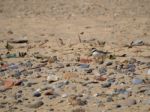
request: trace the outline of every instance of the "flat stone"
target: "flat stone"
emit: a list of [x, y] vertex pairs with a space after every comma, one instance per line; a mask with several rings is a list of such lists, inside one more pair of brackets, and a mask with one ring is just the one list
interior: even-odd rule
[[77, 108], [75, 109], [74, 109], [70, 112], [85, 112], [85, 109], [81, 108]]
[[32, 103], [27, 105], [26, 106], [30, 108], [38, 108], [42, 106], [44, 104], [43, 101], [36, 101]]
[[143, 83], [143, 79], [135, 78], [132, 80], [132, 84], [136, 84], [135, 85]]
[[114, 63], [110, 62], [106, 62], [106, 64], [105, 62], [106, 66], [110, 66]]
[[124, 106], [131, 106], [137, 104], [137, 101], [134, 99], [127, 99], [121, 104]]
[[102, 88], [107, 88], [111, 86], [111, 83], [107, 82], [103, 84], [101, 84]]
[[141, 40], [135, 40], [131, 42], [131, 46], [140, 46], [144, 45], [144, 42]]
[[80, 68], [89, 68], [89, 64], [80, 64]]

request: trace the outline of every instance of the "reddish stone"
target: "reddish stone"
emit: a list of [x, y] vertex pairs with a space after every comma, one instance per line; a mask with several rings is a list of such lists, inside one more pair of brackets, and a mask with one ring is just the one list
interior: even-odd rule
[[105, 77], [99, 76], [95, 76], [94, 79], [100, 81], [104, 81], [108, 79]]
[[8, 79], [4, 81], [4, 86], [6, 89], [11, 88], [14, 86], [14, 81], [10, 79]]

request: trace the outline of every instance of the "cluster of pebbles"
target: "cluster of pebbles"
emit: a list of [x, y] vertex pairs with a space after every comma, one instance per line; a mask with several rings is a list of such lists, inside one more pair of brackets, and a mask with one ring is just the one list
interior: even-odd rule
[[[127, 112], [129, 108], [131, 111], [135, 111], [146, 112], [150, 111], [150, 69], [149, 46], [145, 45], [143, 41], [137, 41], [131, 42], [131, 44], [127, 46], [120, 46], [116, 44], [108, 43], [101, 45], [97, 44], [96, 40], [92, 41], [92, 40], [87, 41], [72, 45], [70, 45], [52, 46], [48, 40], [43, 42], [39, 41], [33, 42], [28, 42], [24, 48], [18, 48], [17, 51], [22, 49], [26, 49], [26, 56], [22, 57], [7, 57], [1, 59], [0, 72], [0, 112], [28, 112], [26, 111], [34, 112], [113, 112], [122, 111]], [[112, 54], [106, 57], [103, 62], [96, 60], [91, 56], [90, 49], [94, 47], [97, 49], [103, 49], [104, 51], [108, 51]], [[7, 50], [3, 49], [0, 53], [4, 55]], [[15, 49], [11, 49], [10, 53], [17, 53]], [[143, 49], [142, 52], [138, 52], [138, 49]], [[141, 55], [146, 52], [146, 56]], [[16, 43], [11, 45], [15, 46]]]

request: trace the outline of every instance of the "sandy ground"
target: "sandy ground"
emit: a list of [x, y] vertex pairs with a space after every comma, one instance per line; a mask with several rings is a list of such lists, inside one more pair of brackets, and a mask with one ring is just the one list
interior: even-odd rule
[[[0, 77], [2, 83], [0, 83], [0, 87], [6, 86], [5, 83], [7, 79], [11, 79], [9, 83], [13, 80], [21, 80], [23, 84], [17, 85], [12, 84], [10, 89], [0, 92], [0, 112], [25, 112], [29, 111], [34, 112], [52, 112], [50, 111], [59, 112], [117, 112], [121, 111], [126, 112], [149, 112], [150, 110], [149, 106], [150, 102], [149, 95], [149, 84], [150, 73], [148, 76], [147, 72], [149, 68], [150, 56], [150, 0], [78, 0], [74, 1], [68, 0], [0, 0], [0, 49], [0, 54], [6, 54], [7, 50], [5, 48], [6, 42], [12, 39], [21, 39], [25, 37], [29, 40], [29, 44], [11, 44], [14, 48], [9, 53], [27, 52], [27, 56], [23, 58], [6, 58], [1, 60], [2, 63], [6, 63], [8, 66], [12, 63], [19, 64], [19, 68], [16, 68], [20, 71], [23, 69], [28, 72], [33, 72], [32, 74], [28, 73], [22, 74], [19, 79], [15, 77], [16, 69], [12, 69], [1, 72]], [[91, 48], [95, 48], [101, 50], [111, 52], [111, 55], [116, 56], [113, 60], [107, 57], [103, 64], [93, 61], [93, 57], [88, 55]], [[136, 62], [132, 63], [136, 66], [136, 70], [126, 75], [129, 72], [119, 72], [113, 69], [114, 67], [129, 64], [132, 58], [136, 58]], [[41, 96], [37, 97], [33, 96], [34, 93], [38, 88], [49, 87], [54, 89], [53, 95], [45, 95], [45, 90], [40, 90]], [[81, 100], [86, 100], [87, 103], [83, 104], [71, 104], [70, 98], [72, 94], [77, 96], [81, 96]], [[94, 77], [97, 77], [96, 73], [102, 74], [98, 72], [100, 68], [106, 68], [107, 72], [104, 76], [108, 80], [104, 81], [100, 78], [96, 83]], [[40, 69], [32, 67], [25, 67], [20, 65], [21, 62], [25, 64], [29, 60], [35, 66], [42, 63], [47, 64]], [[92, 62], [86, 63], [91, 66], [86, 68], [79, 67], [86, 62], [77, 61], [77, 58], [83, 59], [81, 57], [92, 58]], [[124, 87], [127, 92], [131, 91], [131, 95], [126, 95], [119, 93], [119, 95], [113, 95], [112, 93], [116, 88], [119, 90]], [[48, 83], [47, 76], [51, 75], [51, 72], [54, 72], [55, 76], [59, 77], [59, 80], [55, 81], [52, 83]], [[104, 88], [100, 85], [113, 78], [117, 80], [109, 87]], [[137, 76], [145, 81], [141, 84], [133, 84], [132, 80]], [[137, 46], [128, 47], [130, 46], [131, 42], [136, 40], [141, 40], [144, 44]], [[33, 107], [33, 102], [38, 100], [42, 101], [44, 104], [38, 107]], [[54, 62], [49, 62], [49, 58], [54, 56], [58, 57], [59, 63]], [[63, 84], [63, 87], [57, 87], [57, 84], [67, 80], [69, 84]], [[43, 57], [39, 59], [33, 56], [37, 52]], [[86, 73], [86, 69], [93, 69], [92, 73]], [[106, 62], [112, 62], [112, 65], [106, 66]], [[137, 92], [142, 88], [145, 87], [143, 92]], [[108, 100], [110, 95], [113, 100], [109, 102]], [[137, 100], [135, 104], [134, 101], [127, 101], [131, 99]], [[119, 57], [125, 53], [126, 57]], [[101, 42], [105, 42], [105, 44], [101, 46]], [[31, 87], [25, 83], [31, 83]], [[64, 66], [65, 67], [60, 67], [60, 63]], [[78, 107], [81, 110], [77, 110]], [[1, 67], [3, 69], [2, 64]]]

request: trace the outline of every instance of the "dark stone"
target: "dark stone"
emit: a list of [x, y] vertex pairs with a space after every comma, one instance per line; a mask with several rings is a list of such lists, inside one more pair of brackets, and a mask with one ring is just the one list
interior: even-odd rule
[[102, 88], [107, 88], [111, 86], [111, 83], [107, 82], [103, 84], [101, 84]]
[[34, 92], [33, 96], [38, 97], [42, 96], [41, 95], [41, 93], [39, 92]]

